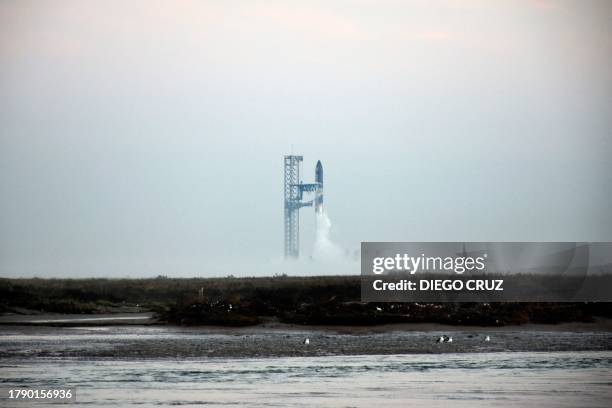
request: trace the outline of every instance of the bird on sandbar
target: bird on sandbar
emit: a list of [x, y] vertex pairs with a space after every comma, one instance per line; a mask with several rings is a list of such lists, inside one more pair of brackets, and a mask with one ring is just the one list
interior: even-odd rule
[[309, 338], [306, 338], [303, 342], [304, 345], [308, 345], [310, 342]]

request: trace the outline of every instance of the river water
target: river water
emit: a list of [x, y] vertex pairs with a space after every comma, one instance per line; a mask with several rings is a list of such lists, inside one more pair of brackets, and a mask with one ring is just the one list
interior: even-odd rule
[[[0, 388], [21, 387], [72, 387], [76, 389], [77, 404], [95, 407], [126, 406], [150, 407], [159, 406], [318, 406], [341, 407], [381, 406], [526, 407], [608, 407], [612, 405], [612, 353], [609, 349], [578, 351], [455, 351], [397, 354], [278, 356], [236, 358], [232, 357], [148, 355], [142, 358], [118, 353], [122, 346], [136, 347], [119, 336], [117, 341], [102, 328], [99, 343], [94, 342], [96, 329], [89, 328], [87, 332], [71, 331], [63, 335], [9, 331], [0, 336]], [[178, 344], [198, 338], [212, 346], [226, 335], [171, 333], [164, 331], [160, 334], [166, 342]], [[582, 339], [582, 344], [609, 339], [610, 333], [572, 333]], [[349, 336], [355, 342], [372, 342], [371, 335]], [[140, 344], [151, 343], [155, 336], [148, 333]], [[98, 355], [94, 351], [106, 344], [106, 354]], [[467, 341], [468, 337], [456, 332], [457, 342]], [[109, 356], [108, 350], [117, 350], [117, 357]], [[413, 334], [431, 339], [431, 333]], [[384, 337], [375, 334], [374, 341], [384, 341]], [[9, 401], [0, 399], [0, 404], [10, 406]], [[552, 332], [536, 338], [556, 336]], [[281, 334], [278, 339], [288, 339], [287, 334]], [[504, 334], [496, 333], [492, 342]], [[510, 338], [521, 337], [517, 331]], [[571, 347], [565, 338], [566, 349]], [[227, 335], [239, 339], [243, 336]]]

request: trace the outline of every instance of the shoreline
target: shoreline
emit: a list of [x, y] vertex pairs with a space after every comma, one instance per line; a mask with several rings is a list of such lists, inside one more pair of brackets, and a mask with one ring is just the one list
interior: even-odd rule
[[[612, 351], [612, 332], [609, 321], [599, 324], [564, 324], [556, 326], [533, 325], [491, 328], [479, 327], [461, 327], [431, 324], [395, 325], [374, 328], [360, 327], [301, 326], [277, 324], [236, 328], [201, 326], [197, 327], [150, 325], [129, 325], [53, 327], [38, 325], [17, 325], [0, 327], [0, 360], [53, 358], [114, 359], [137, 360], [141, 359], [236, 358], [313, 357], [319, 356], [362, 355], [437, 354], [502, 352]], [[437, 341], [443, 335], [454, 338], [453, 343], [441, 343]]]
[[487, 326], [463, 325], [451, 325], [436, 323], [403, 323], [372, 325], [300, 325], [270, 321], [251, 326], [239, 327], [208, 325], [202, 325], [184, 326], [159, 322], [155, 319], [154, 312], [145, 313], [91, 314], [70, 315], [56, 314], [21, 315], [13, 314], [0, 316], [0, 333], [3, 327], [29, 326], [36, 327], [101, 327], [124, 326], [153, 326], [169, 328], [175, 328], [180, 331], [197, 331], [213, 333], [241, 333], [284, 332], [332, 332], [340, 334], [366, 334], [402, 331], [434, 332], [445, 331], [451, 332], [514, 331], [557, 331], [580, 332], [612, 332], [612, 318], [597, 318], [592, 322], [568, 322], [549, 324], [528, 323], [521, 325]]

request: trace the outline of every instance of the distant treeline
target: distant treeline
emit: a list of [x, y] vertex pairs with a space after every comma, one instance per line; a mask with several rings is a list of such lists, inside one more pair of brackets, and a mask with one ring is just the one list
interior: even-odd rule
[[161, 277], [151, 279], [0, 279], [0, 311], [17, 313], [31, 310], [60, 313], [111, 313], [136, 307], [156, 312], [161, 322], [190, 325], [250, 325], [268, 321], [310, 325], [369, 325], [395, 323], [437, 323], [461, 325], [501, 326], [511, 324], [538, 323], [554, 323], [576, 321], [591, 322], [595, 316], [612, 317], [612, 303], [361, 303], [361, 276], [355, 276], [233, 278], [181, 279]]

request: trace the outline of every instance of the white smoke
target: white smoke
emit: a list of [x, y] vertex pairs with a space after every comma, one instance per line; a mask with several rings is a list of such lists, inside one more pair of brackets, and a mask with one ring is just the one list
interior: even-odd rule
[[325, 261], [336, 261], [340, 260], [344, 257], [342, 249], [331, 240], [331, 221], [326, 212], [324, 210], [316, 214], [316, 235], [313, 250], [313, 259]]
[[273, 260], [268, 264], [267, 275], [282, 275], [284, 274], [296, 276], [329, 275], [357, 275], [360, 273], [359, 258], [358, 256], [353, 257], [332, 239], [332, 224], [328, 215], [324, 211], [320, 213], [315, 213], [316, 227], [315, 238], [311, 256], [302, 256], [297, 259], [290, 259], [278, 258]]

